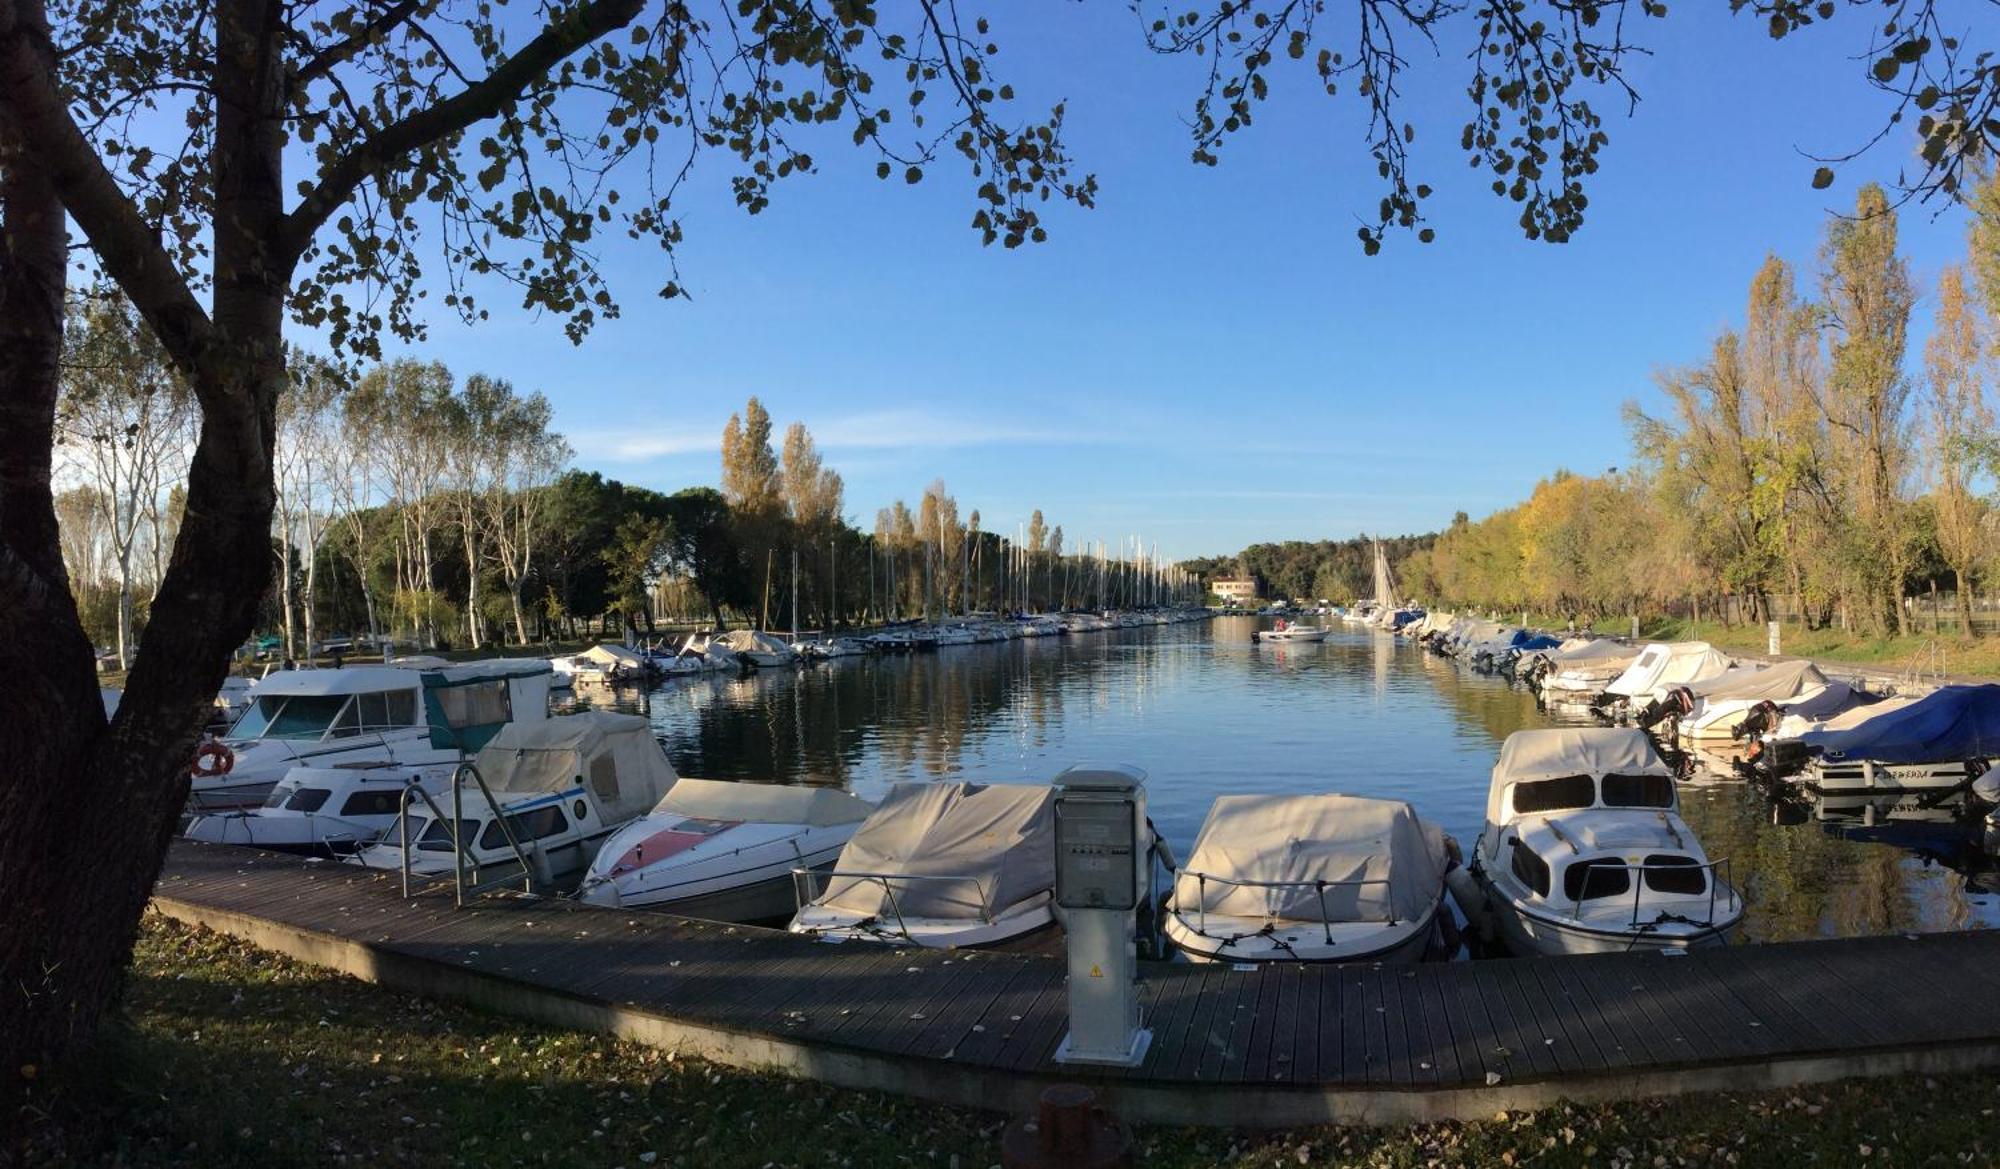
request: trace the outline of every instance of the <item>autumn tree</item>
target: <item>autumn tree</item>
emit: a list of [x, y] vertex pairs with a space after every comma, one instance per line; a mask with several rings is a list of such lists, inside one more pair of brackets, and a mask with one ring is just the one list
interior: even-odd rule
[[1992, 541], [1983, 523], [1985, 510], [1973, 489], [1973, 445], [1992, 430], [1993, 416], [1986, 399], [1985, 367], [1979, 313], [1959, 265], [1949, 265], [1940, 273], [1932, 331], [1923, 351], [1929, 400], [1928, 466], [1935, 508], [1938, 545], [1953, 573], [1961, 626], [1968, 634], [1973, 630], [1971, 581], [1976, 563], [1991, 552]]

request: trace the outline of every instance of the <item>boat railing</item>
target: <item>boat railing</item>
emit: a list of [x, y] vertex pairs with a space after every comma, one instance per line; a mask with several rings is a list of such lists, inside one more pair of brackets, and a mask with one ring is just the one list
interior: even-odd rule
[[[896, 923], [897, 932], [907, 940], [911, 938], [896, 897], [895, 884], [907, 882], [963, 883], [972, 885], [978, 896], [980, 909], [979, 920], [987, 925], [993, 922], [996, 910], [991, 901], [996, 884], [991, 879], [970, 875], [869, 872], [837, 869], [823, 872], [801, 866], [792, 870], [797, 905], [802, 908], [814, 901], [834, 880], [843, 879], [880, 885]], [[814, 879], [823, 877], [825, 882], [814, 889]]]
[[[1741, 912], [1741, 898], [1734, 885], [1730, 857], [1696, 864], [1654, 864], [1618, 862], [1607, 859], [1589, 861], [1581, 889], [1571, 908], [1572, 920], [1580, 919], [1592, 882], [1598, 879], [1599, 872], [1623, 872], [1632, 890], [1632, 910], [1628, 925], [1637, 928], [1649, 887], [1644, 877], [1650, 872], [1664, 872], [1682, 876], [1697, 872], [1703, 873], [1707, 887], [1708, 913], [1703, 921], [1688, 923], [1710, 929], [1715, 923], [1718, 896], [1726, 893], [1725, 908], [1732, 914]], [[1671, 897], [1690, 896], [1653, 888], [1655, 894]]]
[[[469, 895], [475, 895], [502, 882], [478, 883], [478, 859], [469, 857], [470, 842], [463, 839], [465, 779], [470, 778], [486, 802], [521, 868], [524, 892], [534, 892], [533, 867], [509, 820], [475, 765], [464, 761], [453, 773], [451, 814], [448, 818], [429, 792], [416, 782], [406, 785], [399, 799], [398, 820], [402, 888], [405, 899], [410, 897], [410, 863], [409, 814], [413, 798], [421, 800], [431, 813], [434, 822], [448, 823], [452, 850], [455, 905], [463, 909]], [[472, 885], [467, 884], [467, 859], [471, 859]]]
[[[1298, 888], [1314, 890], [1327, 943], [1333, 944], [1332, 921], [1327, 909], [1326, 895], [1329, 889], [1356, 888], [1391, 884], [1389, 877], [1334, 881], [1314, 879], [1307, 880], [1266, 881], [1223, 877], [1185, 869], [1178, 874], [1177, 881], [1192, 878], [1197, 882], [1197, 932], [1206, 935], [1207, 911], [1206, 885], [1211, 882], [1232, 887], [1274, 889]], [[1379, 918], [1356, 918], [1361, 921], [1377, 921], [1387, 925], [1397, 924], [1394, 909], [1391, 903], [1385, 915]]]

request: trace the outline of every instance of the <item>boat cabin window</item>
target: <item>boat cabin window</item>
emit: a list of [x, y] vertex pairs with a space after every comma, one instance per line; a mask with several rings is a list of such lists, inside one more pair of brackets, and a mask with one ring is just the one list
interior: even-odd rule
[[1675, 799], [1674, 781], [1671, 777], [1662, 775], [1638, 775], [1606, 774], [1602, 782], [1604, 804], [1609, 807], [1673, 808]]
[[268, 738], [294, 740], [318, 740], [324, 737], [347, 706], [351, 696], [337, 695], [275, 695], [260, 697], [232, 730], [230, 737], [241, 739]]
[[[424, 851], [447, 852], [452, 851], [452, 833], [449, 819], [434, 819], [425, 822], [426, 826], [417, 837], [417, 847]], [[465, 818], [458, 821], [461, 838], [471, 840], [480, 827], [481, 821], [471, 818]]]
[[[560, 807], [553, 805], [507, 817], [507, 827], [511, 829], [517, 842], [559, 835], [567, 830], [568, 823]], [[479, 840], [481, 850], [500, 850], [508, 848], [507, 837], [498, 820], [489, 824]]]
[[1589, 775], [1576, 775], [1545, 780], [1516, 783], [1513, 787], [1513, 805], [1515, 813], [1528, 813], [1592, 807], [1596, 800], [1596, 787]]
[[619, 793], [618, 780], [614, 757], [608, 754], [592, 759], [589, 771], [589, 780], [591, 789], [600, 799], [609, 803], [616, 803]]
[[322, 808], [331, 794], [330, 789], [306, 787], [302, 787], [293, 791], [284, 805], [285, 810], [309, 813], [316, 812]]
[[1520, 881], [1539, 896], [1545, 897], [1549, 894], [1551, 874], [1548, 863], [1517, 837], [1511, 838], [1512, 852], [1512, 871]]
[[509, 684], [504, 678], [490, 681], [441, 687], [433, 691], [449, 728], [456, 730], [477, 726], [490, 726], [511, 722], [511, 704]]
[[389, 791], [361, 791], [351, 795], [341, 809], [340, 815], [349, 816], [365, 815], [370, 816], [397, 815], [401, 806], [401, 790]]
[[1674, 854], [1653, 854], [1646, 857], [1644, 879], [1646, 887], [1652, 891], [1671, 894], [1700, 895], [1708, 890], [1706, 873], [1699, 863], [1690, 857]]
[[1627, 894], [1631, 891], [1630, 875], [1622, 860], [1617, 858], [1595, 858], [1573, 862], [1566, 867], [1564, 878], [1564, 892], [1570, 900], [1578, 902]]
[[417, 724], [415, 691], [406, 690], [357, 695], [359, 725], [364, 732], [387, 728], [412, 726]]

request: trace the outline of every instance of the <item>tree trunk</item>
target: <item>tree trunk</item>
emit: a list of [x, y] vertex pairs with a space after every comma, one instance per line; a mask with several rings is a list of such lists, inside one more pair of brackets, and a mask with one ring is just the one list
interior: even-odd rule
[[1954, 568], [1954, 576], [1956, 605], [1961, 623], [1962, 634], [1968, 638], [1972, 637], [1974, 632], [1972, 598], [1965, 571]]

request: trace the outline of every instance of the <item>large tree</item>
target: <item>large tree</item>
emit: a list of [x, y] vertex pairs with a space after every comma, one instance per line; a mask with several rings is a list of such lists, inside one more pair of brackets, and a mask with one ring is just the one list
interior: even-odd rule
[[[1014, 118], [987, 25], [944, 0], [918, 0], [889, 27], [869, 0], [751, 0], [712, 9], [632, 0], [543, 0], [529, 9], [469, 0], [166, 0], [144, 5], [56, 0], [0, 0], [0, 615], [2, 745], [13, 769], [0, 791], [0, 982], [0, 1069], [35, 1069], [90, 1037], [114, 987], [186, 790], [185, 761], [206, 705], [269, 584], [275, 406], [285, 384], [285, 322], [316, 329], [344, 355], [379, 357], [383, 334], [421, 337], [420, 296], [436, 284], [442, 304], [475, 322], [496, 283], [580, 338], [618, 306], [597, 265], [600, 245], [621, 232], [667, 249], [666, 295], [675, 295], [676, 190], [703, 150], [729, 158], [738, 203], [760, 211], [781, 179], [812, 171], [813, 126], [830, 126], [880, 154], [878, 174], [915, 183], [940, 156], [960, 155], [973, 177], [976, 233], [1009, 246], [1043, 238], [1046, 201], [1092, 202], [1095, 180], [1072, 174], [1059, 103], [1046, 116]], [[1427, 188], [1408, 174], [1415, 128], [1399, 115], [1407, 48], [1458, 28], [1477, 39], [1463, 147], [1538, 239], [1565, 240], [1580, 226], [1605, 133], [1586, 96], [1596, 88], [1624, 97], [1628, 0], [1360, 0], [1333, 19], [1319, 0], [1225, 0], [1148, 20], [1158, 49], [1201, 53], [1211, 65], [1193, 117], [1196, 159], [1212, 163], [1223, 137], [1248, 125], [1279, 53], [1362, 100], [1384, 196], [1359, 231], [1372, 252], [1390, 227], [1418, 228]], [[107, 727], [61, 556], [49, 482], [65, 266], [65, 210], [103, 273], [128, 295], [196, 399], [202, 417], [176, 540], [122, 705]], [[1924, 185], [1951, 188], [1963, 161], [1991, 143], [2000, 70], [1943, 34], [1927, 0], [1849, 1], [1885, 31], [1868, 53], [1877, 80], [1923, 111]], [[1731, 0], [1782, 34], [1835, 13], [1831, 0]]]

